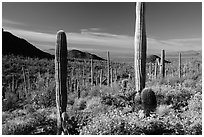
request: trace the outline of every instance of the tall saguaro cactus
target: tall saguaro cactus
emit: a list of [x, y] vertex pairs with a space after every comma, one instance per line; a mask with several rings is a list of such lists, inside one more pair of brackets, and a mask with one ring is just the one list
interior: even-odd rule
[[63, 133], [64, 133], [64, 131], [62, 127], [63, 120], [62, 117], [62, 113], [65, 112], [66, 112], [67, 100], [67, 88], [66, 84], [67, 72], [67, 43], [65, 31], [61, 30], [57, 32], [57, 37], [55, 55], [55, 72], [56, 90], [56, 97], [57, 115], [57, 134], [59, 135]]
[[110, 55], [108, 50], [107, 53], [107, 85], [110, 86]]
[[160, 73], [163, 79], [165, 76], [165, 50], [161, 50], [161, 54], [160, 67]]
[[141, 92], [144, 87], [145, 89], [146, 65], [146, 38], [145, 21], [145, 3], [141, 2], [137, 2], [136, 5], [136, 13], [135, 36], [135, 40], [134, 44], [135, 48], [135, 58], [134, 62], [135, 68], [135, 83], [136, 91]]

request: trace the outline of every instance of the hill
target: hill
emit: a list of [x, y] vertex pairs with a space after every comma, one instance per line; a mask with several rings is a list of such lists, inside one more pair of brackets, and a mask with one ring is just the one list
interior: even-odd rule
[[55, 57], [54, 56], [48, 53], [42, 51], [34, 46], [24, 39], [18, 37], [13, 35], [12, 33], [5, 31], [2, 28], [2, 53], [3, 55], [7, 55], [10, 54], [23, 56], [28, 57], [45, 58], [51, 59]]
[[87, 52], [83, 52], [79, 50], [73, 49], [74, 50], [69, 50], [68, 53], [68, 58], [72, 58], [87, 59], [102, 60], [106, 60], [94, 54], [89, 53]]
[[[159, 62], [161, 58], [159, 56], [155, 55], [151, 55], [147, 56], [147, 60], [146, 58], [147, 63], [152, 62], [153, 64], [158, 57], [159, 60]], [[172, 63], [169, 61], [165, 60], [165, 63]]]
[[[88, 52], [82, 51], [75, 49], [71, 49], [73, 50], [68, 50], [68, 58], [72, 59], [70, 58], [81, 59], [87, 59], [102, 60], [106, 60], [104, 59], [103, 58], [96, 55]], [[47, 51], [47, 52], [54, 55], [55, 49], [50, 49], [48, 50]]]

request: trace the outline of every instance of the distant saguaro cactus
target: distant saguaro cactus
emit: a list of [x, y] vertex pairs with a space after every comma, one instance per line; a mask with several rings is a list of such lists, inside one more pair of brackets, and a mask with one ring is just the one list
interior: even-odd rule
[[165, 76], [165, 50], [163, 50], [161, 51], [161, 55], [160, 68], [160, 73], [163, 79]]
[[178, 67], [179, 73], [179, 78], [181, 78], [181, 70], [182, 72], [181, 67], [181, 53], [179, 53], [179, 69]]
[[82, 80], [83, 82], [82, 81], [84, 87], [85, 85], [85, 67], [83, 65], [82, 76]]
[[103, 69], [101, 69], [100, 72], [100, 88], [102, 86], [102, 82], [103, 74]]
[[107, 53], [107, 85], [110, 86], [110, 55], [108, 50]]
[[157, 68], [159, 67], [157, 67], [159, 63], [159, 61], [158, 57], [155, 61], [155, 70], [154, 74], [155, 76], [155, 80], [157, 77]]
[[110, 84], [112, 88], [113, 86], [113, 68], [111, 66], [110, 71]]
[[157, 106], [157, 103], [156, 96], [153, 90], [151, 89], [146, 88], [142, 90], [141, 95], [141, 100], [144, 111], [147, 117], [148, 115], [149, 117], [150, 112], [156, 111], [155, 110]]
[[117, 79], [117, 68], [116, 67], [114, 73], [115, 77], [114, 80], [116, 83]]
[[63, 133], [64, 133], [62, 126], [63, 119], [62, 118], [61, 114], [65, 112], [66, 112], [67, 102], [67, 88], [66, 84], [67, 76], [67, 43], [65, 31], [61, 30], [57, 32], [57, 37], [55, 55], [55, 72], [56, 90], [56, 97], [57, 115], [57, 134], [59, 135]]
[[95, 85], [94, 84], [94, 78], [93, 65], [93, 59], [91, 59], [91, 86]]
[[136, 90], [137, 92], [141, 92], [143, 88], [145, 88], [146, 70], [146, 38], [145, 21], [145, 3], [141, 2], [137, 2], [136, 7], [136, 14], [135, 37], [135, 43], [134, 41], [135, 47], [135, 58], [134, 62], [135, 66], [135, 84]]

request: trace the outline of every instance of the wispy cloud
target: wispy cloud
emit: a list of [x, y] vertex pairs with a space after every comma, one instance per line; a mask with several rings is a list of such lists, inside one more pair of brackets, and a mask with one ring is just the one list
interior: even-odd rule
[[153, 49], [159, 50], [163, 49], [169, 51], [179, 51], [196, 50], [201, 50], [202, 46], [202, 38], [193, 38], [177, 39], [160, 40], [149, 38], [148, 39], [148, 47], [150, 50]]
[[2, 24], [6, 26], [10, 26], [13, 25], [11, 26], [22, 25], [26, 25], [24, 23], [15, 21], [8, 19], [2, 18]]
[[[120, 35], [108, 33], [100, 32], [98, 31], [102, 31], [98, 28], [94, 28], [90, 29], [87, 29], [81, 30], [81, 33], [67, 32], [68, 44], [69, 42], [69, 47], [73, 48], [75, 47], [81, 49], [98, 50], [103, 51], [109, 50], [110, 52], [121, 53], [128, 53], [132, 54], [134, 51], [134, 37], [129, 36], [125, 35]], [[178, 39], [160, 40], [153, 38], [149, 38], [147, 39], [148, 51], [151, 52], [152, 50], [160, 52], [161, 48], [162, 49], [169, 51], [173, 51], [196, 50], [201, 50], [202, 46], [202, 39], [200, 38]], [[26, 39], [35, 45], [43, 49], [55, 48], [56, 36], [56, 34], [43, 33], [34, 31], [17, 29], [13, 28], [8, 28], [7, 30], [18, 36]]]

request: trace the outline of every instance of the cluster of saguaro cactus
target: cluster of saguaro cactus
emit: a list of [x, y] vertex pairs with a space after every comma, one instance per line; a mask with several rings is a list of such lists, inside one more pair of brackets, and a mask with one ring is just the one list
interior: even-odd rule
[[61, 30], [57, 32], [57, 38], [55, 54], [55, 72], [56, 90], [56, 96], [57, 114], [57, 134], [59, 135], [63, 133], [64, 134], [66, 134], [62, 126], [63, 121], [62, 117], [62, 113], [66, 112], [67, 102], [67, 82], [66, 84], [67, 76], [67, 44], [66, 35], [64, 31]]

